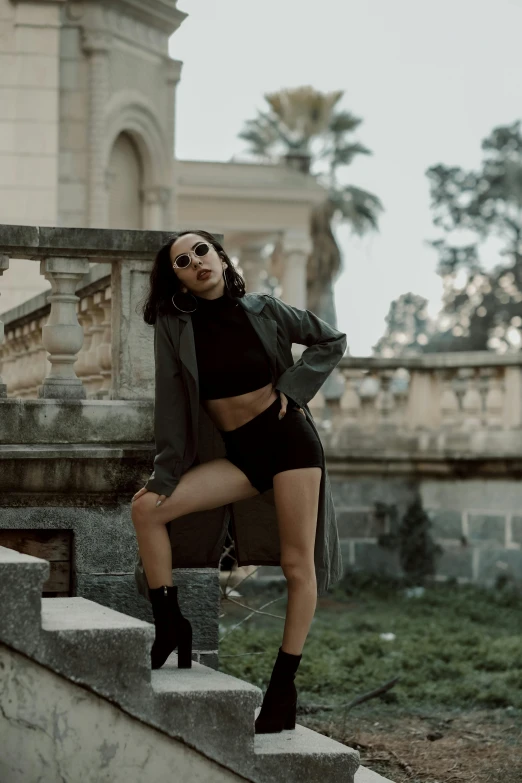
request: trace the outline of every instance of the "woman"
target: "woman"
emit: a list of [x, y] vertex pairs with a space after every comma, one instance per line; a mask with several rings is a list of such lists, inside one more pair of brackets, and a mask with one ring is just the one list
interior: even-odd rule
[[[155, 325], [155, 436], [157, 452], [151, 477], [132, 499], [132, 514], [157, 632], [151, 652], [152, 668], [159, 668], [178, 646], [178, 666], [191, 666], [191, 625], [181, 614], [177, 600], [177, 587], [172, 585], [172, 546], [165, 525], [189, 514], [222, 507], [255, 504], [253, 498], [273, 493], [281, 567], [287, 580], [288, 602], [283, 638], [255, 727], [256, 733], [278, 732], [295, 726], [297, 692], [293, 681], [315, 610], [317, 594], [342, 576], [342, 567], [335, 517], [321, 443], [307, 405], [346, 351], [346, 336], [307, 311], [296, 309], [267, 294], [246, 294], [244, 283], [219, 242], [210, 233], [198, 230], [178, 233], [158, 252], [150, 277], [151, 286], [144, 309], [145, 322]], [[247, 525], [263, 528], [268, 509], [246, 515], [249, 521], [237, 526], [236, 549], [248, 553], [240, 564], [273, 562], [273, 538], [247, 547]], [[198, 406], [202, 407], [222, 438], [224, 457], [202, 461], [198, 445]], [[295, 364], [291, 355], [292, 342], [309, 346]]]

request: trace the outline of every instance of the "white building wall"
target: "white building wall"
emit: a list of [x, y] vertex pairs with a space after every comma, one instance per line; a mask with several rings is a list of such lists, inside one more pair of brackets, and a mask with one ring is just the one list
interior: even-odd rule
[[[26, 224], [53, 225], [57, 222], [58, 180], [59, 118], [58, 111], [60, 2], [32, 2], [14, 3], [9, 0], [0, 0], [0, 214], [2, 222], [12, 224]], [[40, 277], [38, 263], [24, 260], [13, 262], [2, 278], [2, 295], [0, 307], [5, 310], [18, 304], [49, 286], [46, 280]]]

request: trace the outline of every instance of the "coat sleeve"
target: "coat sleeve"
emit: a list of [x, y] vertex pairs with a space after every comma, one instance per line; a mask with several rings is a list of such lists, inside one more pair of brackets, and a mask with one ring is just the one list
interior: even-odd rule
[[165, 318], [159, 315], [155, 323], [154, 342], [155, 366], [154, 433], [156, 449], [153, 472], [145, 484], [146, 489], [165, 496], [170, 496], [176, 487], [181, 477], [186, 439], [186, 426], [185, 393], [181, 375], [179, 358], [176, 353]]
[[276, 389], [282, 392], [289, 398], [296, 401], [300, 406], [307, 404], [319, 390], [345, 353], [347, 342], [346, 334], [334, 328], [309, 310], [302, 310], [287, 304], [274, 297], [266, 295], [275, 313], [278, 325], [291, 342], [307, 346], [298, 360], [283, 372], [276, 384]]

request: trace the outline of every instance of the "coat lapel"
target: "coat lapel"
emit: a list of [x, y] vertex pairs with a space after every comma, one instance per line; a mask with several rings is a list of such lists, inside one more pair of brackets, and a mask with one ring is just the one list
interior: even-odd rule
[[191, 318], [188, 314], [182, 314], [178, 316], [180, 321], [179, 356], [180, 360], [195, 381], [197, 393], [199, 394], [199, 385], [197, 363], [194, 336]]

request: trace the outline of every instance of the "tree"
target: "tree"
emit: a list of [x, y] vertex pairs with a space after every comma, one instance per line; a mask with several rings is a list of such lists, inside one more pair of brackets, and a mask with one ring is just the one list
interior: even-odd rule
[[391, 303], [389, 312], [386, 318], [387, 327], [384, 334], [373, 348], [374, 354], [385, 357], [405, 356], [421, 353], [428, 342], [433, 329], [433, 325], [427, 313], [428, 300], [411, 292], [402, 295]]
[[378, 228], [378, 216], [383, 208], [377, 196], [352, 185], [342, 183], [340, 173], [359, 154], [371, 154], [370, 150], [350, 137], [362, 121], [349, 112], [337, 108], [344, 91], [324, 93], [307, 86], [264, 95], [268, 108], [258, 111], [256, 118], [248, 120], [238, 136], [248, 143], [250, 152], [259, 159], [269, 162], [281, 161], [305, 173], [312, 173], [324, 187], [327, 195], [324, 202], [313, 209], [310, 220], [312, 250], [307, 265], [307, 281], [308, 307], [335, 327], [337, 323], [333, 292], [333, 286], [343, 267], [342, 257], [334, 235], [334, 228], [337, 223], [348, 224], [354, 234], [361, 235]]
[[[439, 319], [439, 333], [431, 339], [425, 350], [481, 350], [490, 349], [502, 352], [519, 349], [522, 343], [522, 153], [522, 135], [519, 120], [510, 125], [497, 127], [482, 143], [483, 161], [477, 171], [466, 171], [458, 167], [450, 167], [439, 164], [427, 170], [434, 214], [433, 223], [444, 232], [444, 238], [430, 242], [439, 255], [439, 271], [444, 281], [444, 306]], [[480, 259], [480, 251], [486, 241], [492, 239], [500, 242], [502, 262], [489, 272], [485, 270]]]

